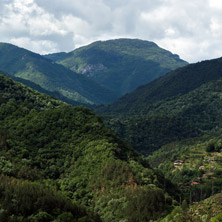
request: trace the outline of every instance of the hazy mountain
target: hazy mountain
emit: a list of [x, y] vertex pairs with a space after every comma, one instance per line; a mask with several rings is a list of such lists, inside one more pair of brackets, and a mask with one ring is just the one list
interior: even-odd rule
[[15, 46], [10, 44], [2, 43], [0, 45], [0, 69], [14, 76], [31, 81], [45, 89], [49, 91], [56, 91], [65, 97], [71, 100], [80, 102], [93, 104], [94, 103], [100, 104], [101, 103], [106, 103], [114, 100], [116, 97], [115, 93], [111, 92], [110, 90], [103, 87], [97, 83], [82, 75], [80, 75], [68, 69], [61, 65], [56, 64], [40, 55], [21, 48]]
[[177, 69], [153, 81], [152, 82], [140, 87], [133, 92], [122, 97], [107, 108], [112, 112], [123, 113], [141, 113], [145, 112], [149, 109], [149, 105], [154, 103], [158, 101], [166, 100], [173, 97], [186, 94], [195, 89], [199, 87], [203, 84], [208, 82], [222, 78], [222, 59], [220, 58], [218, 59], [210, 60], [201, 62], [194, 64], [189, 65], [185, 67]]
[[82, 47], [68, 53], [57, 53], [44, 56], [74, 71], [89, 77], [94, 80], [103, 85], [118, 93], [119, 96], [132, 91], [139, 86], [149, 82], [154, 79], [165, 74], [174, 69], [187, 65], [187, 63], [179, 58], [179, 56], [172, 53], [157, 46], [155, 43], [136, 39], [116, 39], [118, 40], [101, 41], [95, 42], [87, 46]]

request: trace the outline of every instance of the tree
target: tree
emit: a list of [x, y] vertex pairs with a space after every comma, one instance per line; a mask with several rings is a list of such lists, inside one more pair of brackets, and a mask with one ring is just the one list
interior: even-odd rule
[[186, 200], [183, 200], [182, 202], [182, 206], [181, 206], [184, 212], [188, 207], [188, 204]]

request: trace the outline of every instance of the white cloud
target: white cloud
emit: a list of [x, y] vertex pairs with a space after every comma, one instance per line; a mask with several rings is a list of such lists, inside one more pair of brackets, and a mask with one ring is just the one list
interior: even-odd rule
[[75, 47], [81, 46], [97, 40], [103, 40], [122, 37], [139, 38], [155, 42], [162, 47], [180, 55], [182, 58], [191, 62], [222, 56], [221, 37], [222, 39], [222, 3], [218, 0], [197, 0], [193, 1], [175, 0], [106, 0], [37, 0], [1, 0], [0, 5], [0, 30], [1, 34], [0, 41], [4, 41], [12, 43], [40, 53], [47, 53], [59, 51], [70, 51]]
[[214, 8], [218, 10], [221, 10], [222, 8], [222, 2], [219, 0], [209, 0], [209, 3], [210, 7]]
[[36, 52], [41, 52], [43, 54], [47, 54], [49, 50], [50, 52], [51, 50], [56, 51], [57, 49], [57, 44], [55, 42], [47, 40], [31, 40], [30, 38], [23, 37], [19, 38], [12, 38], [10, 42], [13, 44], [14, 44], [26, 49], [30, 48], [31, 51]]

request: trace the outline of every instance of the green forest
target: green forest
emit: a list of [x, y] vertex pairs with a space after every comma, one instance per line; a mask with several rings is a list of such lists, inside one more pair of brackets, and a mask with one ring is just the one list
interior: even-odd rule
[[[142, 221], [146, 221], [156, 219], [169, 213], [173, 206], [178, 204], [178, 188], [165, 178], [160, 171], [152, 169], [147, 161], [139, 154], [121, 140], [111, 131], [105, 128], [101, 118], [87, 108], [81, 107], [73, 107], [36, 91], [1, 75], [0, 80], [0, 123], [1, 127], [0, 134], [1, 159], [0, 172], [2, 176], [0, 207], [1, 206], [0, 216], [3, 221], [90, 221], [112, 221], [118, 221], [125, 218], [129, 221], [135, 221], [135, 217]], [[36, 204], [28, 206], [31, 202]], [[57, 208], [52, 207], [56, 204]]]
[[[9, 44], [0, 43], [0, 55], [4, 52], [6, 57], [0, 57], [0, 68], [4, 70], [0, 76], [0, 222], [140, 222], [222, 222], [222, 113], [222, 58], [216, 59], [189, 65], [177, 56], [158, 47], [155, 43], [138, 40], [119, 39], [110, 41], [96, 42], [68, 53], [59, 53], [42, 56]], [[114, 101], [118, 96], [128, 93]], [[143, 76], [144, 71], [150, 76]], [[141, 82], [149, 82], [141, 86]], [[152, 68], [153, 73], [147, 71]], [[139, 85], [137, 89], [129, 93]]]

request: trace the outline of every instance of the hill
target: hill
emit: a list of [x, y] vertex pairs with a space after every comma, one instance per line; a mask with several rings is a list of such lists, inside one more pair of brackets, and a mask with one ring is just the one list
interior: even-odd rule
[[95, 104], [107, 103], [112, 101], [117, 98], [116, 94], [86, 77], [78, 74], [68, 69], [61, 65], [56, 64], [40, 55], [24, 49], [17, 47], [13, 45], [4, 43], [0, 43], [0, 69], [16, 77], [31, 81], [40, 86], [44, 89], [50, 91], [56, 91], [63, 96], [70, 100], [79, 102], [84, 103]]
[[218, 59], [210, 60], [188, 65], [170, 72], [164, 76], [157, 79], [147, 84], [140, 87], [133, 92], [122, 97], [109, 106], [107, 108], [106, 112], [119, 113], [137, 114], [141, 114], [146, 113], [150, 106], [152, 104], [159, 101], [163, 101], [171, 98], [177, 96], [186, 94], [195, 89], [208, 82], [222, 78], [222, 59], [220, 58]]
[[[144, 158], [123, 142], [110, 131], [105, 128], [101, 119], [90, 110], [83, 107], [73, 107], [28, 88], [1, 75], [0, 80], [0, 155], [1, 156], [0, 173], [10, 177], [6, 190], [10, 189], [17, 194], [19, 190], [27, 187], [30, 191], [24, 190], [24, 199], [16, 196], [15, 201], [19, 201], [19, 208], [16, 212], [15, 216], [37, 217], [38, 209], [42, 216], [53, 217], [74, 217], [73, 212], [81, 206], [87, 207], [87, 211], [77, 214], [77, 219], [86, 214], [86, 219], [81, 221], [87, 221], [87, 215], [93, 214], [92, 220], [98, 216], [94, 215], [98, 213], [102, 221], [118, 221], [126, 219], [130, 221], [147, 221], [151, 219], [156, 219], [167, 214], [175, 202], [173, 198], [178, 198], [179, 190], [158, 171], [152, 169]], [[12, 217], [11, 205], [6, 199], [4, 207], [1, 202], [1, 212], [7, 212], [6, 218]], [[45, 191], [49, 193], [46, 200], [40, 198], [35, 207], [27, 211], [27, 205], [36, 201]], [[62, 207], [56, 212], [47, 208], [54, 199]], [[58, 190], [55, 194], [48, 192], [46, 186], [51, 190]], [[76, 206], [69, 206], [69, 199], [76, 203]], [[63, 208], [61, 203], [68, 201]], [[14, 188], [14, 184], [19, 186]], [[45, 205], [43, 209], [41, 203]]]
[[221, 97], [221, 93], [222, 87], [221, 83], [222, 71], [222, 59], [214, 59], [216, 60], [207, 61], [195, 64], [189, 65], [171, 72], [164, 76], [146, 85], [139, 88], [132, 93], [121, 98], [112, 104], [107, 106], [101, 106], [97, 111], [107, 115], [107, 125], [116, 131], [119, 136], [123, 138], [139, 151], [145, 154], [149, 154], [163, 145], [174, 141], [203, 135], [207, 131], [222, 127], [220, 123], [221, 116], [220, 109], [222, 108]]
[[160, 222], [166, 222], [170, 221], [175, 222], [182, 221], [180, 222], [193, 221], [203, 221], [216, 222], [221, 221], [222, 217], [222, 194], [221, 196], [222, 181], [221, 177], [222, 173], [222, 144], [221, 129], [205, 135], [202, 137], [192, 139], [188, 139], [178, 142], [174, 142], [166, 145], [161, 148], [148, 157], [148, 159], [152, 166], [157, 168], [163, 172], [166, 178], [170, 179], [173, 183], [178, 185], [184, 194], [185, 200], [180, 202], [180, 207], [176, 207], [168, 216], [161, 220], [157, 220]]
[[39, 91], [37, 92], [43, 93], [52, 97], [63, 101], [74, 106], [83, 105], [90, 107], [90, 104], [84, 104], [67, 98], [57, 91], [49, 91], [43, 88], [37, 84], [28, 80], [17, 77], [14, 76], [4, 72], [0, 71], [1, 74], [8, 77], [17, 82], [19, 82], [33, 89]]
[[44, 56], [74, 71], [89, 77], [99, 83], [118, 93], [119, 96], [132, 91], [139, 86], [149, 82], [154, 79], [165, 74], [174, 69], [187, 65], [187, 63], [179, 58], [179, 56], [172, 53], [159, 47], [155, 43], [136, 39], [118, 39], [114, 40], [102, 41], [95, 42], [87, 46], [85, 46], [68, 53], [57, 53]]
[[171, 214], [164, 218], [164, 219], [156, 221], [157, 222], [182, 222], [193, 221], [197, 222], [201, 221], [210, 222], [220, 222], [222, 219], [222, 196], [221, 194], [217, 194], [205, 200], [195, 204], [189, 207], [187, 205], [184, 201], [184, 203], [181, 207], [177, 207], [173, 210]]
[[172, 181], [173, 183], [178, 184], [180, 188], [187, 197], [188, 202], [191, 198], [193, 202], [197, 202], [202, 200], [216, 193], [221, 193], [221, 186], [222, 182], [221, 178], [222, 172], [222, 145], [221, 130], [214, 133], [215, 134], [206, 135], [203, 137], [193, 139], [189, 139], [182, 141], [178, 142], [174, 142], [166, 145], [161, 148], [148, 157], [149, 161], [153, 167], [156, 167], [162, 171], [166, 177]]

